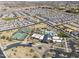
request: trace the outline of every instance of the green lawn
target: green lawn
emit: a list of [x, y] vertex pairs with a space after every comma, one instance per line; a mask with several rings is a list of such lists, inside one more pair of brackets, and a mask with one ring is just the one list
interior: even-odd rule
[[20, 40], [22, 40], [28, 36], [27, 34], [23, 33], [17, 33], [13, 35], [12, 38]]
[[13, 18], [7, 17], [5, 18], [1, 18], [4, 20], [8, 21], [17, 19], [18, 18]]

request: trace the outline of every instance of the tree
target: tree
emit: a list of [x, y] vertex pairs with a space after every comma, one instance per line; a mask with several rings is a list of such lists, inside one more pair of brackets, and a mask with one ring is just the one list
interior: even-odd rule
[[12, 39], [10, 38], [7, 40], [12, 41]]
[[1, 38], [1, 39], [5, 39], [5, 38], [4, 34]]
[[16, 55], [16, 53], [13, 54]]
[[48, 58], [49, 57], [52, 57], [51, 53], [47, 53]]
[[64, 33], [65, 32], [61, 32], [57, 35], [60, 37], [68, 38], [69, 36]]
[[10, 38], [8, 37], [5, 39], [8, 40]]
[[34, 55], [33, 58], [38, 58], [38, 56], [36, 55]]
[[28, 56], [27, 52], [26, 55], [27, 56]]
[[30, 52], [34, 52], [34, 50], [32, 49], [30, 49]]
[[14, 51], [14, 49], [11, 50]]
[[38, 49], [42, 49], [42, 47], [38, 47]]

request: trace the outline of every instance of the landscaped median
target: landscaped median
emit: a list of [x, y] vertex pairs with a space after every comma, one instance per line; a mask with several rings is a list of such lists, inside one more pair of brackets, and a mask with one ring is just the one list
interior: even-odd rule
[[14, 17], [15, 18], [11, 17], [5, 17], [7, 18], [2, 18], [3, 20], [8, 21], [18, 19]]

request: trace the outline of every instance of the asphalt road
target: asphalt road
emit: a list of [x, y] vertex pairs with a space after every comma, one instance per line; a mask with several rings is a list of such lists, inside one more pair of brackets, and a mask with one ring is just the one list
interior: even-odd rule
[[2, 50], [1, 49], [0, 47], [0, 58], [6, 58], [5, 55], [4, 55]]

